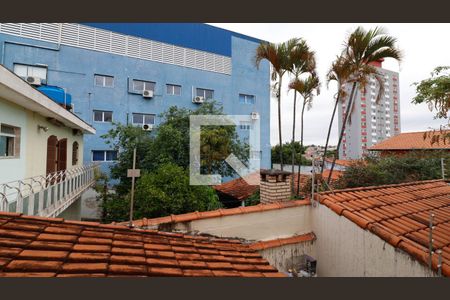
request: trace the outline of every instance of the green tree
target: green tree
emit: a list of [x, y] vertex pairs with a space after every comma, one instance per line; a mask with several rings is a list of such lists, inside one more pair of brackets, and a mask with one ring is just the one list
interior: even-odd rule
[[[129, 194], [131, 186], [131, 179], [127, 177], [127, 169], [131, 168], [133, 151], [136, 146], [137, 157], [136, 165], [141, 171], [143, 175], [138, 181], [137, 185], [142, 190], [149, 191], [149, 203], [145, 204], [144, 197], [145, 193], [141, 193], [142, 198], [140, 203], [136, 197], [134, 218], [145, 217], [155, 217], [159, 213], [180, 213], [195, 210], [203, 210], [216, 207], [210, 193], [215, 195], [215, 191], [209, 187], [185, 186], [190, 184], [187, 171], [189, 167], [189, 115], [215, 115], [222, 114], [222, 107], [213, 101], [204, 103], [195, 111], [183, 108], [171, 107], [160, 116], [162, 121], [158, 127], [151, 133], [133, 125], [114, 124], [113, 128], [102, 137], [118, 152], [118, 162], [111, 167], [111, 178], [118, 181], [114, 187], [115, 193], [101, 193], [104, 204], [104, 221], [126, 219], [129, 212]], [[206, 173], [219, 173], [224, 176], [230, 176], [234, 174], [234, 170], [222, 160], [231, 153], [235, 154], [241, 161], [248, 161], [248, 145], [239, 140], [235, 126], [202, 126], [201, 135], [201, 172]], [[184, 195], [188, 202], [180, 202], [185, 206], [182, 211], [174, 204], [170, 207], [166, 202], [172, 197]], [[169, 168], [174, 182], [170, 183], [164, 168]], [[171, 194], [166, 188], [181, 191], [185, 194]], [[160, 180], [154, 176], [161, 176]], [[151, 185], [144, 188], [144, 184]], [[181, 201], [174, 198], [174, 202]], [[165, 187], [155, 186], [161, 184]], [[155, 209], [148, 207], [153, 205]]]
[[[279, 145], [282, 149], [283, 145], [282, 140], [281, 117], [281, 95], [282, 79], [286, 72], [288, 72], [291, 67], [291, 54], [295, 48], [299, 45], [301, 39], [294, 38], [282, 43], [277, 44], [266, 42], [262, 42], [256, 50], [255, 59], [255, 64], [258, 69], [261, 61], [265, 60], [269, 61], [272, 66], [271, 80], [276, 81], [274, 88], [277, 90], [276, 93], [278, 104], [278, 123]], [[279, 157], [281, 168], [283, 171], [283, 161], [282, 150]]]
[[416, 91], [417, 95], [413, 98], [412, 103], [417, 104], [424, 103], [428, 104], [431, 111], [436, 110], [435, 118], [448, 118], [448, 112], [450, 108], [450, 74], [449, 72], [450, 66], [442, 66], [435, 68], [431, 74], [431, 78], [426, 79], [419, 82], [414, 83], [416, 86]]
[[[347, 66], [347, 62], [342, 55], [336, 58], [327, 74], [327, 86], [332, 81], [336, 81], [338, 89], [335, 98], [334, 106], [331, 118], [328, 129], [323, 158], [322, 159], [321, 173], [322, 175], [325, 164], [325, 159], [330, 156], [328, 150], [329, 139], [331, 132], [333, 123], [337, 108], [339, 102], [343, 101], [347, 94], [345, 88], [349, 75], [350, 68]], [[335, 155], [336, 155], [336, 151], [333, 151]]]
[[372, 157], [365, 160], [356, 162], [349, 166], [340, 178], [335, 182], [335, 187], [340, 188], [348, 188], [383, 185], [425, 180], [438, 179], [442, 178], [441, 169], [441, 162], [440, 157], [445, 154], [424, 155], [420, 153], [411, 153], [407, 155], [399, 157], [394, 156], [390, 157]]
[[285, 142], [282, 148], [278, 145], [273, 146], [271, 150], [272, 155], [271, 156], [273, 157], [272, 162], [275, 163], [279, 163], [280, 150], [282, 149], [282, 153], [284, 160], [285, 161], [289, 161], [292, 151], [292, 146], [294, 147], [294, 151], [296, 155], [294, 160], [303, 165], [311, 165], [311, 161], [302, 156], [305, 152], [306, 148], [305, 146], [301, 147], [300, 142], [296, 141], [295, 141], [293, 145], [291, 142]]
[[[290, 66], [289, 71], [294, 77], [294, 81], [300, 81], [303, 74], [308, 74], [312, 76], [316, 76], [316, 64], [315, 53], [312, 51], [310, 49], [306, 42], [301, 38], [298, 46], [294, 48], [290, 55]], [[295, 148], [293, 145], [295, 141], [296, 119], [296, 115], [297, 93], [298, 91], [290, 85], [289, 87], [294, 90], [293, 115], [291, 149], [291, 171], [293, 175], [296, 163], [295, 156], [296, 158]], [[295, 177], [291, 176], [291, 189], [293, 195], [294, 189], [294, 178]], [[302, 131], [303, 129], [303, 122], [302, 124]]]
[[428, 104], [430, 111], [436, 110], [435, 118], [444, 119], [449, 119], [446, 125], [445, 123], [437, 135], [435, 131], [426, 133], [431, 137], [431, 144], [442, 142], [450, 142], [450, 131], [444, 132], [442, 129], [450, 127], [450, 120], [448, 114], [450, 107], [450, 74], [449, 72], [450, 66], [441, 66], [434, 69], [430, 76], [432, 77], [413, 84], [416, 85], [416, 91], [417, 95], [413, 98], [412, 103], [417, 104], [424, 103]]
[[[379, 84], [379, 91], [376, 100], [377, 103], [384, 93], [384, 78], [371, 63], [379, 61], [386, 58], [393, 58], [400, 62], [401, 58], [400, 50], [396, 46], [396, 38], [388, 35], [382, 28], [376, 27], [375, 29], [367, 31], [359, 26], [355, 31], [350, 34], [345, 44], [343, 55], [345, 64], [348, 68], [348, 82], [352, 83], [352, 87], [349, 99], [346, 105], [346, 109], [344, 118], [340, 132], [337, 148], [339, 150], [345, 130], [347, 122], [351, 122], [351, 115], [354, 109], [354, 99], [357, 86], [362, 91], [364, 91], [369, 81], [369, 78], [373, 76]], [[337, 156], [333, 161], [327, 181], [329, 185]]]
[[[301, 122], [301, 131], [300, 148], [303, 149], [304, 120], [304, 116], [305, 108], [309, 110], [312, 106], [312, 102], [314, 94], [318, 95], [320, 92], [320, 83], [318, 77], [315, 75], [310, 75], [308, 78], [304, 79], [295, 78], [290, 84], [289, 87], [299, 93], [302, 97], [303, 101], [300, 120]], [[298, 176], [297, 185], [297, 195], [300, 190], [300, 183], [301, 165], [299, 162], [297, 178]]]
[[[215, 192], [211, 187], [190, 185], [188, 171], [183, 168], [172, 163], [160, 164], [157, 169], [150, 173], [144, 173], [136, 182], [134, 213], [134, 219], [161, 217], [173, 214], [179, 214], [196, 211], [203, 211], [221, 208], [221, 205]], [[129, 219], [129, 206], [130, 200], [128, 194], [123, 197], [115, 194], [111, 194], [103, 206], [104, 212], [104, 221], [125, 221]]]

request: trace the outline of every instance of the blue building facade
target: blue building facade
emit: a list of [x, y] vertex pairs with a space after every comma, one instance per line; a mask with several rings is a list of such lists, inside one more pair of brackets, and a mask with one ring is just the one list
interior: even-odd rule
[[[258, 113], [261, 126], [261, 168], [270, 168], [270, 66], [264, 61], [257, 70], [254, 63], [255, 50], [260, 41], [254, 38], [203, 24], [137, 23], [128, 24], [120, 23], [107, 24], [103, 23], [69, 24], [49, 23], [1, 23], [0, 28], [0, 50], [1, 64], [22, 76], [37, 77], [44, 84], [62, 87], [72, 96], [73, 112], [97, 129], [97, 135], [85, 135], [84, 157], [85, 163], [92, 161], [103, 161], [102, 169], [107, 172], [116, 155], [100, 136], [106, 133], [112, 126], [111, 121], [141, 125], [157, 126], [160, 121], [158, 115], [174, 105], [193, 109], [202, 104], [192, 103], [196, 97], [211, 98], [222, 105], [226, 114], [244, 115]], [[237, 127], [239, 133], [244, 139], [247, 134], [245, 125]]]

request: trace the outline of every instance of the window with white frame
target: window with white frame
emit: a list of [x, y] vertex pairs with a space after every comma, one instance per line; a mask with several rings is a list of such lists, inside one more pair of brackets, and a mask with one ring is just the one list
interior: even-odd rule
[[245, 104], [255, 104], [255, 96], [253, 95], [239, 94], [239, 102]]
[[0, 124], [0, 158], [4, 158], [6, 157], [11, 158], [15, 158], [19, 157], [20, 153], [20, 128], [4, 124]]
[[137, 93], [141, 93], [145, 90], [150, 90], [154, 92], [156, 83], [154, 82], [141, 80], [133, 79], [131, 83], [132, 86], [131, 87], [133, 92]]
[[106, 111], [94, 110], [93, 117], [95, 122], [112, 122], [112, 111]]
[[169, 95], [177, 95], [177, 96], [181, 95], [181, 86], [179, 85], [170, 84], [166, 84], [166, 93]]
[[109, 162], [116, 161], [117, 159], [117, 151], [113, 150], [92, 150], [92, 161], [98, 161]]
[[133, 113], [132, 116], [132, 123], [135, 125], [146, 125], [144, 124], [150, 125], [154, 125], [155, 123], [155, 115], [153, 114], [134, 113]]
[[214, 95], [214, 91], [212, 90], [200, 88], [197, 88], [196, 91], [196, 96], [202, 97], [207, 100], [212, 99], [213, 99]]
[[114, 87], [114, 77], [112, 76], [96, 74], [94, 76], [94, 82], [95, 86], [103, 87], [107, 87], [111, 88]]
[[37, 77], [46, 82], [47, 80], [47, 67], [41, 66], [32, 65], [20, 64], [15, 63], [13, 67], [13, 72], [17, 75], [23, 78], [25, 78], [29, 76]]

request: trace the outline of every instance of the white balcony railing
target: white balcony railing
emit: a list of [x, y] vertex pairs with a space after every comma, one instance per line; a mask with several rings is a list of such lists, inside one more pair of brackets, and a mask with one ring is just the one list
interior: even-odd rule
[[45, 176], [37, 176], [21, 180], [0, 184], [0, 211], [24, 213], [22, 214], [48, 217], [53, 217], [57, 216], [67, 208], [88, 188], [95, 182], [94, 172], [99, 166], [99, 164], [88, 165], [49, 174]]

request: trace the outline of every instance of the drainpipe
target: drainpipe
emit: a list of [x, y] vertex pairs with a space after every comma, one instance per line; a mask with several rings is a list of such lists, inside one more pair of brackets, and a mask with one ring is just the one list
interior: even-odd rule
[[432, 234], [433, 226], [433, 222], [434, 214], [430, 212], [429, 227], [429, 265], [430, 271], [432, 268], [432, 254], [433, 244], [432, 246], [433, 241]]

